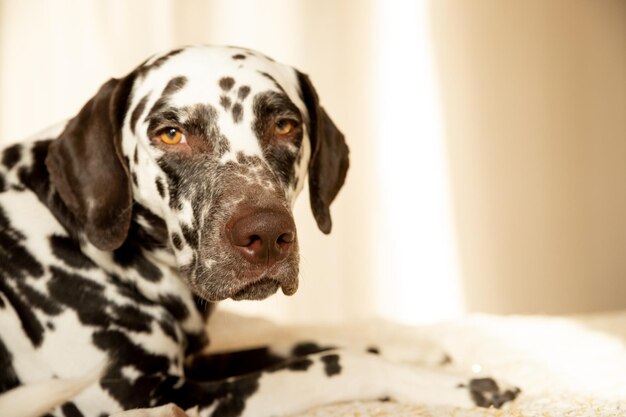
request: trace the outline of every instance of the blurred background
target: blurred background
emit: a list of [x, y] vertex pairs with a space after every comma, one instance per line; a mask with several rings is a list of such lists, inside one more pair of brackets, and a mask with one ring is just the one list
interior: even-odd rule
[[296, 206], [302, 257], [301, 289], [292, 297], [277, 295], [263, 302], [224, 303], [226, 308], [287, 322], [326, 321], [382, 316], [407, 323], [423, 323], [452, 318], [467, 312], [567, 314], [626, 308], [626, 3], [622, 0], [395, 0], [73, 0], [0, 0], [0, 146], [12, 143], [74, 115], [108, 77], [124, 75], [153, 52], [195, 43], [238, 45], [256, 49], [309, 74], [329, 114], [346, 135], [352, 158], [347, 184], [332, 207], [334, 230], [329, 237], [318, 231], [311, 214], [306, 189]]

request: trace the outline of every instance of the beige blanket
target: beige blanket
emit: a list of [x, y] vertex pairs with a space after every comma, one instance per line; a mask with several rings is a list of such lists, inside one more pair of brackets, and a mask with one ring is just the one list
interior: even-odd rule
[[[440, 354], [441, 347], [454, 359], [449, 366], [470, 374], [476, 371], [502, 379], [522, 388], [523, 393], [514, 404], [503, 410], [490, 410], [480, 409], [462, 410], [449, 407], [429, 407], [386, 402], [364, 401], [322, 406], [299, 415], [299, 417], [362, 416], [446, 416], [463, 417], [486, 416], [536, 416], [545, 417], [568, 416], [626, 416], [626, 312], [572, 318], [473, 315], [461, 320], [429, 326], [409, 327], [378, 320], [334, 326], [278, 326], [266, 321], [218, 312], [210, 324], [214, 350], [249, 347], [261, 344], [313, 339], [348, 346], [366, 346], [372, 344], [382, 344], [389, 352], [404, 352], [407, 361], [432, 363]], [[412, 359], [409, 354], [414, 348], [417, 353]]]

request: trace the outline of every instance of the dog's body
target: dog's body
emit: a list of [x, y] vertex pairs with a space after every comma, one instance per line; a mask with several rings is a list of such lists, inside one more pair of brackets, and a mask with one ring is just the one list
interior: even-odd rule
[[[62, 383], [76, 377], [91, 375], [44, 401], [10, 405], [27, 416], [57, 405], [48, 415], [97, 417], [124, 410], [174, 403], [184, 408], [198, 405], [201, 416], [278, 415], [296, 412], [316, 403], [391, 395], [414, 401], [428, 401], [431, 393], [460, 405], [472, 405], [467, 389], [456, 388], [461, 378], [409, 371], [367, 354], [341, 354], [314, 349], [294, 349], [292, 359], [257, 350], [236, 358], [191, 356], [206, 346], [205, 322], [212, 303], [223, 299], [263, 299], [279, 289], [289, 295], [297, 290], [298, 260], [297, 238], [290, 209], [308, 174], [313, 213], [322, 231], [329, 233], [331, 225], [328, 208], [343, 183], [347, 168], [347, 150], [343, 138], [318, 103], [316, 94], [306, 75], [252, 51], [226, 47], [195, 47], [176, 50], [151, 58], [123, 79], [109, 81], [58, 134], [5, 148], [0, 155], [0, 389], [0, 411], [25, 388], [42, 381]], [[475, 404], [499, 405], [515, 397], [517, 392], [469, 385]], [[177, 408], [158, 408], [144, 415], [177, 415]]]

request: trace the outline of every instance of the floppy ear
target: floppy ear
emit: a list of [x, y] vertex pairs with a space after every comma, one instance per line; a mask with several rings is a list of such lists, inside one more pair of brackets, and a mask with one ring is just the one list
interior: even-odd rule
[[101, 250], [109, 251], [119, 248], [126, 238], [131, 220], [132, 195], [128, 168], [121, 153], [121, 128], [135, 77], [133, 73], [121, 80], [112, 79], [103, 85], [97, 93], [80, 111], [77, 116], [70, 120], [61, 135], [50, 144], [46, 161], [51, 181], [65, 204], [76, 217], [90, 242]]
[[320, 230], [327, 234], [331, 232], [332, 224], [329, 207], [344, 183], [349, 164], [349, 150], [342, 134], [337, 128], [321, 106], [316, 92], [308, 76], [297, 71], [302, 97], [309, 113], [309, 136], [311, 143], [311, 157], [308, 170], [310, 199], [312, 211]]

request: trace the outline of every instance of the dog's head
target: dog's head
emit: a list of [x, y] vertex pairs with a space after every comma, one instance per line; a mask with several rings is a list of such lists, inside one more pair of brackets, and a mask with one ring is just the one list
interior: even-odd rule
[[343, 137], [320, 105], [315, 91], [307, 76], [292, 68], [250, 50], [226, 47], [189, 47], [153, 57], [122, 79], [111, 79], [102, 87], [50, 146], [46, 162], [53, 185], [80, 225], [87, 239], [99, 249], [109, 251], [118, 248], [126, 239], [132, 219], [133, 203], [137, 203], [163, 219], [167, 228], [167, 251], [171, 252], [181, 275], [196, 294], [208, 300], [265, 298], [280, 288], [287, 294], [295, 293], [298, 281], [298, 241], [291, 208], [308, 175], [311, 205], [318, 227], [327, 234], [331, 228], [329, 207], [344, 181], [348, 166], [348, 150]]

